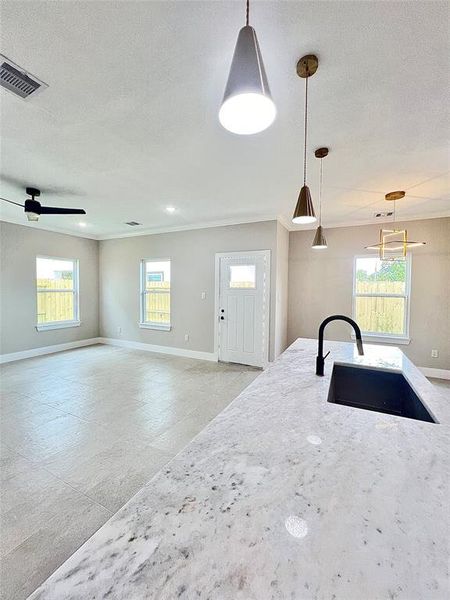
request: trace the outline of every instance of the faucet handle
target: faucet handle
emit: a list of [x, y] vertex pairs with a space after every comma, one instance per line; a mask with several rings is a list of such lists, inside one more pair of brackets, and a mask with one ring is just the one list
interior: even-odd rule
[[323, 358], [326, 359], [327, 357], [330, 353], [330, 351], [328, 351]]

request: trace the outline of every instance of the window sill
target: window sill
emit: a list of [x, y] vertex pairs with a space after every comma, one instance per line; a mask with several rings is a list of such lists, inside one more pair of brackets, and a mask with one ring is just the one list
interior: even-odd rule
[[144, 323], [140, 322], [138, 327], [145, 329], [158, 330], [165, 331], [169, 331], [171, 330], [171, 326], [170, 324], [150, 323]]
[[39, 332], [42, 331], [59, 329], [77, 327], [81, 325], [81, 321], [66, 321], [62, 322], [56, 322], [37, 324], [35, 329]]
[[[362, 337], [363, 341], [383, 344], [404, 345], [409, 345], [411, 341], [409, 337], [400, 337], [376, 334], [362, 333]], [[351, 337], [353, 341], [355, 338], [355, 336], [352, 332]]]

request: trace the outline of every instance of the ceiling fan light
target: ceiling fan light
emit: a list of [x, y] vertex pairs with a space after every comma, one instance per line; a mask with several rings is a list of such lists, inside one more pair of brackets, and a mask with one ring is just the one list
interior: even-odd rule
[[316, 231], [312, 245], [313, 250], [314, 249], [326, 249], [327, 247], [327, 242], [325, 237], [323, 233], [323, 229], [321, 225], [319, 225]]
[[223, 100], [219, 113], [219, 120], [223, 127], [233, 133], [244, 135], [250, 135], [264, 130], [272, 124], [276, 116], [276, 108], [272, 99], [256, 34], [253, 27], [246, 25], [239, 32], [231, 65]]
[[33, 221], [35, 222], [39, 220], [39, 216], [41, 216], [37, 213], [30, 212], [26, 212], [27, 217], [28, 221]]
[[314, 211], [311, 195], [308, 186], [304, 185], [301, 189], [293, 216], [291, 221], [295, 224], [309, 224], [314, 222], [317, 220]]

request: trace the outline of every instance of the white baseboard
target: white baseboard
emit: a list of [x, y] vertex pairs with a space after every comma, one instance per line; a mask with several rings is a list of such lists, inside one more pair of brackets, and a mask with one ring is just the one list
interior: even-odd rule
[[0, 355], [0, 364], [31, 358], [38, 356], [55, 353], [72, 349], [101, 343], [101, 338], [90, 338], [82, 340], [38, 348], [6, 354]]
[[118, 339], [98, 337], [50, 346], [37, 348], [13, 353], [0, 355], [0, 364], [20, 360], [31, 358], [38, 356], [64, 351], [75, 348], [97, 344], [104, 344], [139, 350], [147, 351], [177, 356], [217, 362], [218, 358], [216, 353], [205, 352], [173, 347], [169, 347]]
[[[127, 348], [184, 357], [216, 362], [218, 358], [217, 354], [213, 352], [205, 352], [173, 347], [162, 346], [139, 342], [109, 338], [98, 337], [66, 343], [32, 349], [23, 351], [0, 355], [0, 364], [16, 361], [59, 352], [81, 347], [98, 344], [112, 345]], [[425, 367], [418, 367], [424, 376], [440, 379], [450, 380], [450, 370]]]
[[218, 358], [217, 354], [213, 352], [206, 352], [180, 348], [156, 345], [145, 343], [118, 339], [110, 338], [99, 338], [100, 343], [122, 347], [132, 349], [147, 351], [183, 357], [217, 362]]
[[430, 377], [440, 379], [450, 380], [450, 370], [444, 369], [440, 369], [424, 367], [419, 367], [420, 371], [427, 377]]

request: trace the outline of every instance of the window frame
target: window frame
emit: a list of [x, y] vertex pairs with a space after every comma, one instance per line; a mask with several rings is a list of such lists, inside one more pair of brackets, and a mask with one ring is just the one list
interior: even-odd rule
[[[75, 258], [60, 257], [44, 255], [36, 255], [35, 264], [35, 279], [36, 325], [35, 327], [38, 332], [50, 330], [77, 327], [81, 325], [80, 315], [79, 284], [79, 259]], [[57, 290], [53, 289], [38, 289], [37, 280], [37, 259], [59, 260], [73, 263], [73, 285], [72, 289], [66, 289], [66, 288]], [[59, 321], [51, 321], [44, 323], [38, 323], [38, 294], [41, 293], [50, 293], [72, 292], [73, 296], [74, 318], [69, 320]]]
[[[139, 274], [140, 284], [140, 294], [139, 298], [140, 306], [140, 311], [139, 328], [163, 331], [171, 331], [172, 327], [172, 259], [165, 257], [167, 258], [144, 258], [140, 260], [140, 270]], [[146, 262], [168, 262], [170, 267], [171, 286], [169, 292], [170, 304], [169, 323], [160, 323], [148, 321], [145, 321], [146, 306], [145, 297], [150, 292], [146, 288]]]
[[[404, 298], [405, 306], [403, 324], [404, 334], [391, 334], [380, 332], [368, 332], [361, 330], [363, 340], [375, 342], [406, 345], [410, 343], [410, 301], [411, 285], [412, 257], [411, 253], [407, 253], [405, 258], [406, 266], [406, 273], [405, 290], [403, 294], [379, 293], [356, 293], [356, 284], [357, 260], [363, 258], [373, 258], [380, 259], [379, 254], [367, 254], [354, 256], [353, 263], [352, 301], [352, 317], [356, 322], [356, 297], [381, 297]], [[354, 339], [354, 332], [351, 337]]]

